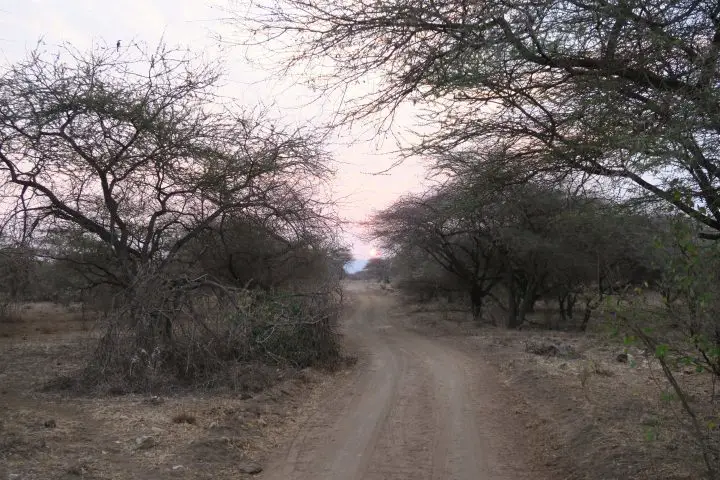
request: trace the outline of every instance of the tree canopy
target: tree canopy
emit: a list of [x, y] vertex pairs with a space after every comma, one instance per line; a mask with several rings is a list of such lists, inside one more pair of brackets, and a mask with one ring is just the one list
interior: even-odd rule
[[296, 238], [316, 233], [322, 223], [331, 221], [317, 193], [331, 173], [320, 139], [305, 129], [279, 126], [261, 112], [248, 111], [221, 104], [215, 89], [221, 73], [215, 68], [192, 59], [187, 53], [161, 47], [152, 53], [122, 53], [100, 47], [88, 53], [68, 50], [54, 58], [34, 52], [27, 59], [8, 68], [0, 77], [0, 173], [6, 225], [15, 225], [15, 238], [27, 238], [40, 232], [76, 230], [106, 245], [122, 267], [113, 281], [126, 285], [138, 264], [167, 262], [202, 232], [229, 217], [251, 217], [282, 235]]
[[716, 2], [655, 0], [591, 1], [546, 0], [532, 3], [512, 0], [469, 2], [462, 0], [394, 0], [388, 1], [278, 0], [241, 20], [256, 29], [255, 42], [281, 34], [292, 35], [292, 63], [316, 65], [320, 80], [311, 72], [313, 84], [329, 88], [343, 87], [370, 76], [381, 78], [370, 96], [357, 99], [346, 113], [349, 120], [396, 107], [406, 100], [419, 101], [431, 110], [426, 120], [434, 131], [408, 150], [412, 153], [444, 154], [454, 150], [484, 151], [501, 145], [516, 160], [528, 156], [552, 169], [579, 171], [626, 181], [690, 216], [706, 227], [703, 236], [720, 238], [720, 150], [720, 91], [718, 58], [720, 54], [720, 8]]

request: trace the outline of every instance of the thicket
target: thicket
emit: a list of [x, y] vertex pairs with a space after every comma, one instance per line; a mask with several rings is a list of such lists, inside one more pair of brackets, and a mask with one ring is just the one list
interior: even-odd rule
[[245, 110], [218, 98], [216, 86], [222, 77], [219, 67], [199, 61], [188, 52], [160, 46], [155, 51], [119, 50], [100, 45], [87, 52], [66, 48], [53, 55], [35, 50], [23, 61], [5, 67], [0, 76], [0, 226], [0, 312], [5, 320], [13, 317], [12, 306], [24, 301], [44, 300], [82, 303], [98, 314], [102, 328], [98, 346], [77, 384], [89, 388], [101, 386], [131, 391], [177, 386], [239, 386], [241, 376], [232, 374], [255, 362], [295, 366], [333, 366], [342, 358], [336, 329], [340, 307], [339, 281], [350, 254], [337, 240], [338, 222], [331, 204], [321, 200], [332, 173], [321, 138], [305, 128], [279, 125], [262, 112]]

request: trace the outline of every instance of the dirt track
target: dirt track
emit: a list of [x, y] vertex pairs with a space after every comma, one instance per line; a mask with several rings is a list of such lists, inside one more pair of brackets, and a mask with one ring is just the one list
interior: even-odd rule
[[493, 370], [472, 353], [450, 343], [421, 336], [403, 328], [401, 320], [388, 314], [394, 300], [391, 296], [358, 282], [348, 287], [355, 308], [345, 323], [345, 332], [350, 342], [356, 345], [360, 353], [360, 362], [356, 370], [340, 381], [285, 450], [268, 467], [262, 477], [266, 480], [316, 479], [339, 480], [445, 479], [460, 480], [500, 480], [543, 479], [543, 471], [531, 467], [528, 440], [513, 411], [512, 399], [505, 396]]

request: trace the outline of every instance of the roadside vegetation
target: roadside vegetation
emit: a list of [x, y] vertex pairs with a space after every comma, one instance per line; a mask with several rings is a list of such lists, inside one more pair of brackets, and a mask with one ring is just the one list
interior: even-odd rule
[[[418, 132], [402, 148], [402, 156], [425, 157], [433, 184], [426, 192], [401, 198], [366, 222], [368, 237], [389, 254], [370, 262], [360, 277], [376, 279], [420, 303], [443, 301], [469, 332], [517, 345], [518, 331], [540, 330], [540, 338], [571, 338], [587, 352], [557, 341], [526, 343], [523, 353], [556, 363], [555, 377], [573, 361], [583, 360], [583, 368], [573, 368], [588, 402], [593, 402], [590, 380], [644, 367], [654, 375], [655, 393], [673, 414], [666, 418], [684, 432], [667, 450], [678, 451], [708, 479], [720, 479], [720, 245], [720, 7], [716, 2], [682, 0], [563, 1], [365, 0], [275, 0], [227, 11], [240, 30], [239, 44], [272, 48], [278, 75], [300, 70], [320, 97], [342, 92], [344, 103], [329, 129], [374, 121], [382, 131], [404, 112], [418, 112]], [[37, 372], [14, 375], [23, 388], [77, 394], [143, 394], [152, 399], [161, 392], [220, 390], [260, 391], [289, 371], [343, 364], [337, 325], [342, 299], [342, 268], [351, 257], [339, 237], [340, 223], [327, 194], [333, 166], [324, 144], [326, 129], [283, 125], [262, 111], [244, 108], [218, 95], [222, 69], [187, 52], [162, 46], [151, 52], [100, 45], [90, 51], [30, 52], [24, 61], [2, 67], [0, 85], [0, 332], [8, 345], [28, 336], [28, 316], [50, 301], [82, 319], [84, 337], [65, 352], [77, 361], [56, 375], [43, 363], [43, 386], [24, 383]], [[27, 465], [38, 445], [5, 431], [11, 466]], [[621, 350], [608, 370], [590, 354], [599, 344]], [[662, 424], [645, 418], [645, 442], [658, 441]], [[619, 382], [636, 396], [650, 393], [632, 381]], [[57, 324], [38, 324], [36, 333], [57, 333]], [[68, 475], [83, 476], [85, 464], [67, 467]], [[603, 436], [610, 421], [591, 417]], [[155, 445], [138, 436], [138, 449]], [[193, 413], [175, 412], [178, 419], [196, 418]], [[196, 420], [173, 422], [189, 429]]]
[[3, 224], [0, 263], [3, 274], [1, 310], [4, 322], [12, 321], [21, 302], [38, 301], [81, 302], [98, 313], [104, 327], [95, 354], [77, 380], [78, 387], [150, 391], [164, 383], [206, 386], [233, 385], [232, 367], [256, 360], [301, 368], [319, 365], [332, 366], [340, 357], [336, 328], [340, 300], [339, 281], [348, 253], [333, 236], [339, 226], [330, 205], [319, 200], [332, 172], [320, 139], [306, 129], [279, 125], [261, 112], [219, 105], [215, 90], [221, 76], [218, 67], [202, 63], [185, 52], [160, 46], [156, 51], [124, 53], [101, 47], [86, 53], [67, 48], [54, 58], [36, 51], [4, 72], [0, 86], [0, 163], [3, 174]]
[[[340, 223], [328, 193], [333, 165], [320, 137], [307, 127], [279, 124], [265, 112], [240, 106], [217, 93], [223, 77], [221, 68], [185, 50], [159, 45], [155, 50], [123, 49], [97, 44], [90, 52], [62, 46], [58, 52], [31, 51], [25, 60], [4, 67], [0, 75], [0, 363], [3, 412], [0, 424], [0, 474], [13, 478], [117, 478], [115, 474], [159, 478], [169, 475], [202, 478], [257, 473], [262, 468], [253, 463], [297, 406], [278, 392], [305, 392], [309, 368], [333, 370], [344, 365], [337, 325], [342, 306], [340, 280], [350, 252], [340, 241]], [[146, 451], [143, 458], [130, 463], [128, 455]], [[214, 460], [202, 450], [226, 452]], [[174, 413], [159, 406], [167, 400]], [[202, 467], [209, 457], [213, 468]]]
[[[658, 395], [671, 395], [681, 425], [690, 435], [683, 445], [708, 478], [717, 479], [720, 472], [717, 381], [720, 357], [717, 254], [720, 235], [720, 65], [720, 9], [716, 3], [655, 0], [577, 2], [457, 1], [424, 2], [417, 0], [338, 2], [327, 0], [281, 0], [259, 7], [237, 21], [253, 27], [255, 43], [281, 34], [293, 39], [284, 66], [319, 67], [325, 76], [308, 80], [325, 93], [347, 88], [350, 93], [340, 124], [381, 117], [381, 129], [412, 105], [420, 112], [420, 133], [404, 145], [404, 155], [425, 157], [436, 185], [423, 194], [404, 197], [368, 221], [368, 237], [390, 254], [383, 264], [371, 264], [367, 273], [422, 301], [440, 297], [467, 307], [475, 324], [492, 324], [513, 329], [536, 327], [558, 330], [603, 330], [625, 348], [640, 348], [664, 379]], [[374, 89], [352, 97], [353, 86], [368, 80]], [[701, 380], [691, 387], [680, 372], [691, 368]], [[541, 309], [554, 311], [541, 322], [535, 312]], [[558, 350], [538, 348], [538, 353]]]

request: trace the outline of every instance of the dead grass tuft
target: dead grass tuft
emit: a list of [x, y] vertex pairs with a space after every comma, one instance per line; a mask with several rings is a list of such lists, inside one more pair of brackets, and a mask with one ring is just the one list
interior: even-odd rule
[[69, 475], [73, 476], [82, 477], [86, 474], [87, 470], [87, 466], [84, 464], [77, 464], [69, 466], [66, 470], [66, 474]]
[[172, 417], [172, 422], [176, 424], [183, 424], [196, 425], [196, 417], [193, 415], [186, 412], [182, 412], [177, 414]]
[[21, 314], [19, 305], [13, 302], [6, 302], [0, 299], [0, 324], [8, 324], [21, 323], [23, 320]]
[[548, 343], [544, 341], [527, 341], [525, 344], [525, 351], [537, 355], [567, 358], [576, 359], [581, 357], [581, 356], [572, 345], [566, 344], [562, 344]]

